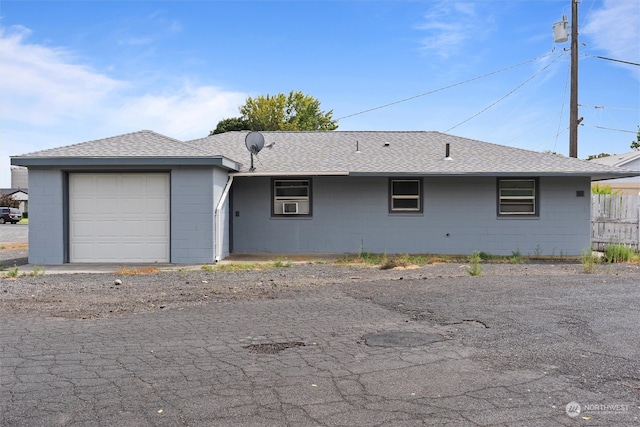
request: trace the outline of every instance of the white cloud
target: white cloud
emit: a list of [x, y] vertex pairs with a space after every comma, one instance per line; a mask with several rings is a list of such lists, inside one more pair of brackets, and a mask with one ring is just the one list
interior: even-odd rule
[[[617, 59], [633, 62], [640, 62], [640, 50], [639, 46], [640, 34], [640, 6], [637, 0], [605, 0], [603, 8], [592, 12], [588, 17], [588, 21], [579, 32], [589, 37], [593, 48], [603, 51], [607, 55]], [[636, 67], [634, 75], [640, 79], [640, 74]]]
[[144, 129], [150, 129], [178, 139], [190, 139], [206, 136], [222, 118], [239, 116], [238, 107], [243, 104], [247, 94], [207, 85], [199, 85], [188, 82], [168, 83], [163, 86], [143, 89], [134, 82], [115, 79], [81, 63], [78, 57], [66, 49], [29, 43], [30, 31], [23, 27], [0, 28], [0, 66], [2, 73], [0, 81], [0, 141], [3, 150], [0, 159], [0, 186], [9, 186], [9, 156]]
[[53, 48], [27, 43], [26, 40], [30, 34], [29, 30], [23, 27], [11, 27], [9, 33], [0, 28], [0, 64], [2, 68], [2, 79], [0, 79], [0, 91], [3, 100], [0, 106], [0, 114], [3, 119], [13, 120], [38, 126], [55, 124], [73, 117], [85, 116], [87, 110], [100, 103], [112, 92], [125, 86], [125, 82], [120, 82], [95, 72], [81, 64], [73, 63], [73, 56], [63, 49]]
[[425, 31], [428, 35], [421, 40], [423, 50], [435, 53], [442, 58], [446, 58], [455, 53], [468, 41], [483, 38], [489, 27], [482, 25], [492, 18], [488, 16], [480, 17], [476, 10], [476, 4], [467, 2], [456, 2], [442, 1], [433, 6], [424, 16], [424, 22], [416, 27], [419, 30]]
[[129, 99], [123, 106], [115, 111], [113, 117], [116, 122], [125, 123], [129, 122], [131, 126], [143, 127], [180, 139], [192, 139], [206, 136], [210, 130], [214, 129], [218, 121], [223, 118], [239, 116], [238, 107], [243, 104], [247, 96], [243, 93], [223, 91], [223, 89], [210, 86], [203, 86], [195, 87], [187, 82], [182, 87], [175, 89], [172, 93], [159, 95], [148, 94], [141, 97]]

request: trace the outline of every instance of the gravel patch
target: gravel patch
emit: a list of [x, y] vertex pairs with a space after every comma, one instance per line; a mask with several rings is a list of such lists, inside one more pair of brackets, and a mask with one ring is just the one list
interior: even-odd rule
[[[437, 282], [439, 286], [476, 279], [479, 284], [492, 278], [505, 282], [529, 276], [543, 280], [555, 280], [564, 276], [587, 275], [579, 262], [547, 262], [514, 264], [482, 263], [482, 276], [471, 277], [467, 270], [470, 265], [462, 263], [445, 263], [384, 270], [374, 267], [354, 265], [321, 264], [310, 262], [301, 262], [288, 267], [230, 271], [186, 270], [160, 271], [155, 273], [126, 275], [111, 273], [89, 274], [47, 274], [35, 276], [3, 277], [0, 281], [0, 313], [28, 313], [32, 315], [87, 319], [120, 316], [153, 311], [183, 309], [193, 305], [212, 304], [225, 300], [297, 297], [309, 292], [325, 291], [329, 293], [334, 286], [358, 290], [358, 297], [366, 298], [369, 292], [381, 293], [398, 281], [413, 281], [419, 285]], [[596, 275], [626, 275], [639, 278], [640, 265], [634, 264], [599, 265]], [[9, 257], [5, 254], [3, 260], [19, 258], [14, 254]]]

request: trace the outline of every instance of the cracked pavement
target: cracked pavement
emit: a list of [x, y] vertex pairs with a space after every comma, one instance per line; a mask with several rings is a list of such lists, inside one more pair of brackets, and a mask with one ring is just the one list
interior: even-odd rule
[[[262, 299], [215, 300], [204, 304], [109, 318], [87, 319], [54, 318], [23, 314], [1, 314], [0, 419], [2, 426], [511, 426], [640, 425], [640, 281], [638, 275], [599, 274], [427, 277], [415, 275], [403, 280], [351, 280], [284, 293]], [[570, 417], [564, 409], [572, 401], [584, 408], [578, 416]]]

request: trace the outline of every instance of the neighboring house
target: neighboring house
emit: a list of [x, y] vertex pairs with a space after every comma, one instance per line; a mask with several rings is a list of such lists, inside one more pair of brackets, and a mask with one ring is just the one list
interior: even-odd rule
[[468, 254], [479, 250], [505, 256], [517, 251], [550, 255], [578, 255], [590, 246], [590, 185], [593, 180], [639, 175], [616, 167], [488, 143], [435, 132], [383, 132], [349, 131], [313, 132], [262, 132], [267, 144], [253, 160], [245, 146], [246, 132], [229, 132], [187, 142], [169, 138], [148, 130], [14, 157], [11, 163], [29, 168], [30, 209], [29, 262], [35, 264], [98, 262], [130, 263], [137, 262], [211, 263], [234, 253], [409, 253]]
[[11, 188], [24, 189], [28, 188], [28, 172], [27, 168], [22, 167], [18, 166], [11, 166]]
[[10, 195], [13, 200], [18, 202], [17, 208], [24, 214], [28, 212], [28, 191], [22, 187], [21, 189], [15, 188], [11, 188], [9, 189], [0, 189], [0, 196]]
[[[619, 167], [636, 171], [640, 171], [640, 151], [633, 151], [628, 153], [618, 155], [616, 154], [606, 157], [593, 159], [590, 161], [603, 165]], [[622, 194], [635, 195], [640, 195], [640, 176], [633, 177], [620, 178], [602, 181], [597, 184], [612, 186], [612, 189], [617, 190]]]

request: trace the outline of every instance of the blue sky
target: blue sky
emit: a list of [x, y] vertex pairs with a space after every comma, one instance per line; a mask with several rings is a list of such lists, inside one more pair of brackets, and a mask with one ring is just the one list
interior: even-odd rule
[[[146, 129], [184, 140], [206, 136], [220, 119], [239, 116], [238, 108], [250, 96], [302, 91], [319, 99], [323, 110], [332, 110], [341, 130], [432, 130], [537, 151], [552, 150], [568, 156], [569, 72], [569, 43], [554, 44], [551, 26], [565, 14], [571, 19], [571, 0], [363, 1], [57, 1], [0, 0], [0, 187], [10, 187], [9, 156]], [[640, 67], [596, 58], [601, 56], [640, 64], [640, 2], [636, 0], [581, 0], [579, 10], [580, 55], [579, 104], [583, 124], [579, 130], [579, 158], [592, 154], [628, 152], [640, 121]]]

